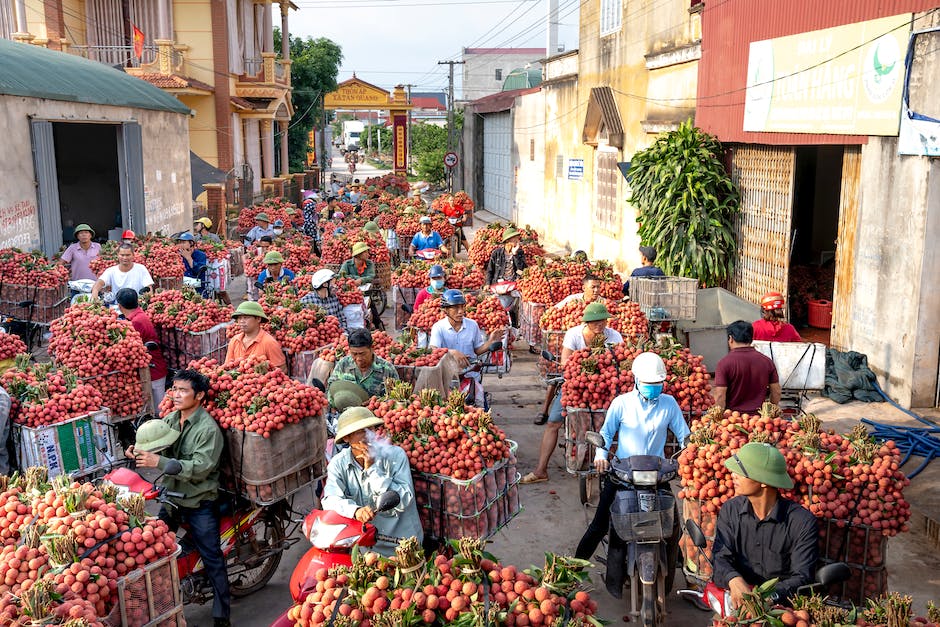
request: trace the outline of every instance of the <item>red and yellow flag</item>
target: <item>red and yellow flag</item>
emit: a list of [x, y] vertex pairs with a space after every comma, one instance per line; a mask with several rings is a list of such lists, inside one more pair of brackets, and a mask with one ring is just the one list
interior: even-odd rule
[[133, 51], [136, 58], [140, 59], [142, 56], [145, 39], [144, 33], [135, 25], [131, 23], [133, 34]]

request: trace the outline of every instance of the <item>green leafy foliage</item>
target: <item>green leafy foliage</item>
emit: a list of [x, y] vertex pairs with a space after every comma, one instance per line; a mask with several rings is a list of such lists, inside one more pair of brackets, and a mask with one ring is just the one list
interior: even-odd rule
[[708, 287], [720, 285], [733, 274], [737, 246], [733, 230], [734, 217], [739, 211], [739, 193], [720, 160], [723, 148], [716, 138], [693, 126], [690, 120], [680, 125], [679, 129], [662, 136], [650, 148], [635, 154], [627, 175], [632, 188], [631, 202], [637, 209], [638, 230], [642, 243], [657, 248], [657, 263], [667, 275], [691, 277]]
[[[294, 114], [291, 120], [288, 138], [289, 161], [290, 171], [303, 171], [308, 145], [308, 134], [322, 117], [322, 96], [336, 89], [339, 66], [342, 60], [342, 51], [339, 45], [327, 38], [308, 38], [290, 37], [292, 99]], [[275, 28], [275, 50], [280, 50], [281, 32]]]
[[416, 158], [416, 172], [419, 177], [431, 183], [438, 183], [443, 182], [445, 175], [445, 168], [443, 162], [443, 158], [447, 151], [447, 130], [434, 124], [412, 124], [412, 149]]

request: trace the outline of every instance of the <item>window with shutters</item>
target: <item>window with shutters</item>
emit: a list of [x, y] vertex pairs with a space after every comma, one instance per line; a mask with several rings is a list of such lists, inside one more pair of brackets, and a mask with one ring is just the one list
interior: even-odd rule
[[617, 197], [617, 184], [619, 172], [617, 165], [617, 152], [602, 150], [597, 153], [596, 182], [595, 186], [596, 192], [596, 202], [594, 210], [594, 222], [600, 229], [617, 235], [620, 231], [620, 209]]
[[601, 0], [600, 19], [600, 36], [615, 34], [621, 30], [623, 9], [623, 0]]

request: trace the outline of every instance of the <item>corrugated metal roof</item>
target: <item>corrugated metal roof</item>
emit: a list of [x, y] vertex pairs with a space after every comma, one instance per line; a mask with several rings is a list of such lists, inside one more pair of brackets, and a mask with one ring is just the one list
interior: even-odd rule
[[8, 40], [0, 39], [0, 94], [107, 105], [166, 111], [189, 114], [190, 109], [174, 97], [145, 81], [138, 79], [110, 66], [66, 53]]
[[749, 50], [751, 42], [775, 38], [900, 14], [924, 11], [937, 6], [937, 0], [863, 0], [827, 2], [816, 0], [790, 0], [783, 2], [772, 0], [727, 0], [722, 2], [705, 2], [702, 17], [702, 53], [698, 68], [698, 93], [695, 124], [726, 142], [755, 143], [777, 145], [856, 144], [867, 143], [867, 136], [788, 133], [759, 133], [742, 131]]
[[479, 114], [500, 112], [511, 109], [515, 101], [516, 97], [527, 94], [537, 92], [541, 88], [535, 87], [536, 88], [522, 89], [494, 93], [473, 101], [469, 105], [475, 113]]

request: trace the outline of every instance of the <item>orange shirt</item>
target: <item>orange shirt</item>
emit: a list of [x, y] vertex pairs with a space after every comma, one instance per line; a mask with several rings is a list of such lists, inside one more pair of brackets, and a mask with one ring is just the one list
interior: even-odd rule
[[244, 333], [240, 332], [235, 335], [228, 345], [225, 361], [239, 360], [251, 355], [264, 356], [272, 366], [284, 369], [286, 358], [279, 344], [271, 334], [262, 329], [254, 340], [245, 347], [244, 340]]

